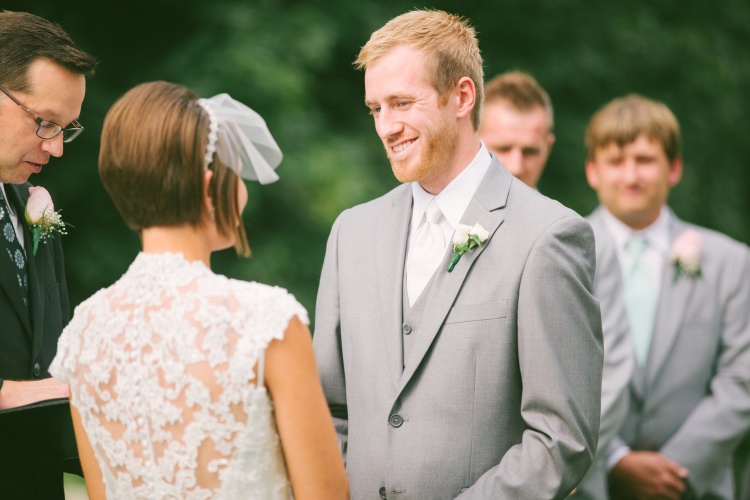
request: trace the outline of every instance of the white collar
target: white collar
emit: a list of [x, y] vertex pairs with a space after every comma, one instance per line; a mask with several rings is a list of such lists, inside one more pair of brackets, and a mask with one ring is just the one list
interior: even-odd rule
[[11, 215], [16, 218], [16, 214], [13, 206], [8, 198], [4, 183], [0, 183], [0, 190], [2, 191], [2, 195], [11, 211]]
[[438, 205], [443, 215], [450, 225], [452, 229], [456, 228], [488, 169], [491, 162], [491, 157], [483, 142], [480, 141], [480, 149], [470, 164], [436, 196], [426, 192], [418, 182], [411, 182], [413, 199], [411, 227], [416, 228], [421, 222], [428, 204], [435, 198]]
[[609, 232], [612, 236], [618, 251], [624, 249], [629, 239], [636, 234], [644, 237], [653, 248], [663, 255], [667, 255], [670, 248], [670, 228], [672, 216], [669, 210], [666, 206], [662, 206], [659, 216], [652, 224], [641, 230], [634, 230], [615, 217], [609, 210], [604, 207], [603, 214], [604, 222]]

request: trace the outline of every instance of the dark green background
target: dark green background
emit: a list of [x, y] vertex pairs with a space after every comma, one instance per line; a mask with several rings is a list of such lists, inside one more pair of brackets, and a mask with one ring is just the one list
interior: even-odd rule
[[[411, 0], [331, 0], [323, 1], [233, 0], [26, 1], [1, 2], [4, 9], [29, 11], [61, 24], [81, 47], [101, 60], [97, 76], [89, 81], [81, 118], [87, 131], [31, 181], [48, 188], [67, 221], [76, 226], [64, 240], [70, 293], [74, 305], [121, 276], [140, 248], [138, 238], [124, 227], [97, 176], [98, 141], [104, 116], [110, 105], [129, 88], [141, 82], [162, 79], [188, 85], [204, 97], [225, 91], [262, 113], [285, 155], [279, 182], [269, 186], [249, 185], [250, 202], [244, 215], [255, 257], [240, 260], [227, 250], [213, 257], [214, 269], [229, 276], [281, 285], [293, 292], [312, 314], [328, 231], [339, 211], [379, 195], [397, 185], [363, 103], [363, 76], [350, 65], [371, 33], [389, 19], [415, 7]], [[418, 7], [438, 8], [468, 17], [477, 28], [487, 77], [513, 68], [532, 72], [549, 93], [554, 103], [557, 141], [539, 189], [584, 215], [595, 207], [596, 199], [583, 178], [583, 131], [592, 112], [611, 99], [634, 91], [665, 102], [677, 116], [683, 129], [685, 176], [669, 201], [679, 216], [749, 243], [750, 141], [746, 138], [750, 85], [750, 3], [745, 0], [628, 1], [562, 0], [428, 1]]]
[[[140, 82], [163, 79], [188, 85], [205, 97], [224, 91], [261, 112], [286, 156], [278, 171], [282, 181], [270, 186], [249, 185], [250, 201], [244, 216], [254, 254], [252, 260], [239, 259], [229, 250], [213, 257], [214, 269], [230, 276], [281, 285], [291, 290], [312, 313], [329, 228], [340, 210], [380, 195], [396, 184], [363, 102], [363, 75], [352, 68], [352, 62], [372, 31], [415, 5], [411, 1], [377, 0], [280, 1], [276, 0], [243, 1], [131, 0], [127, 2], [81, 0], [73, 2], [3, 2], [5, 9], [30, 11], [62, 24], [80, 46], [102, 61], [96, 76], [90, 80], [81, 118], [87, 130], [32, 181], [48, 188], [66, 220], [76, 226], [64, 240], [71, 298], [74, 305], [121, 276], [139, 249], [139, 239], [124, 226], [97, 177], [99, 131], [107, 109], [122, 93]], [[597, 204], [583, 177], [583, 132], [589, 116], [607, 100], [635, 91], [663, 101], [676, 113], [683, 127], [685, 176], [670, 200], [679, 217], [722, 231], [744, 242], [750, 241], [747, 163], [750, 151], [746, 127], [750, 74], [750, 3], [742, 0], [597, 2], [578, 0], [529, 0], [497, 1], [475, 0], [468, 2], [435, 1], [426, 5], [467, 16], [476, 25], [488, 77], [509, 69], [523, 69], [535, 75], [554, 100], [557, 142], [539, 189], [585, 215]]]

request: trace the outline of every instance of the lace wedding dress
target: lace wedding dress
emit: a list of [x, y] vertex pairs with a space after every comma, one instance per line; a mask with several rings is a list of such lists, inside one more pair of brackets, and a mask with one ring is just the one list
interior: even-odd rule
[[50, 372], [68, 385], [102, 472], [108, 499], [289, 499], [290, 489], [270, 400], [262, 381], [264, 350], [273, 339], [281, 339], [294, 314], [307, 324], [307, 312], [285, 289], [234, 280], [214, 274], [201, 262], [190, 263], [178, 254], [140, 254], [117, 283], [100, 291], [77, 307], [72, 320], [63, 333]]

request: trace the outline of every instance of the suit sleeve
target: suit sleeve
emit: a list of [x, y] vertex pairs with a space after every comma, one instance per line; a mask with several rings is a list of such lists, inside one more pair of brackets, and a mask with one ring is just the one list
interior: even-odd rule
[[678, 430], [665, 444], [660, 451], [689, 470], [688, 481], [699, 497], [703, 494], [719, 471], [726, 466], [726, 457], [730, 457], [750, 426], [750, 253], [744, 248], [726, 264], [726, 273], [724, 278], [732, 284], [723, 288], [730, 291], [717, 301], [723, 305], [721, 339], [716, 364], [716, 372], [705, 395]]
[[601, 415], [597, 453], [597, 458], [605, 460], [611, 443], [615, 440], [627, 417], [629, 401], [629, 385], [634, 367], [633, 348], [628, 326], [628, 321], [623, 297], [623, 287], [619, 276], [600, 276], [599, 270], [608, 269], [619, 274], [619, 266], [616, 261], [615, 252], [608, 256], [616, 262], [598, 262], [595, 284], [595, 296], [599, 299], [602, 313], [602, 322], [604, 354], [601, 399]]
[[328, 240], [325, 258], [320, 280], [316, 306], [316, 320], [313, 338], [313, 346], [324, 393], [332, 415], [341, 452], [345, 460], [348, 435], [348, 427], [345, 378], [340, 330], [340, 311], [338, 265], [338, 239], [342, 215], [335, 221]]
[[592, 294], [595, 265], [594, 238], [590, 225], [581, 218], [571, 216], [556, 221], [539, 236], [527, 258], [518, 290], [517, 327], [519, 367], [523, 386], [521, 414], [527, 428], [520, 443], [512, 447], [497, 466], [485, 473], [474, 485], [461, 495], [461, 499], [509, 498], [565, 498], [576, 487], [591, 465], [596, 451], [600, 416], [600, 400], [602, 369], [602, 331], [599, 304]]

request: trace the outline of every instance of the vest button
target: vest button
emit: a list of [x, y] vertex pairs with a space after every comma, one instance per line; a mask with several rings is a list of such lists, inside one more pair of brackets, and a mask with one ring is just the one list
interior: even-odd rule
[[402, 330], [405, 335], [409, 335], [412, 331], [412, 327], [410, 325], [406, 324], [404, 324], [402, 328]]
[[387, 500], [386, 490], [385, 487], [381, 487], [379, 490], [379, 495], [381, 499], [386, 500]]
[[403, 419], [400, 415], [394, 414], [389, 419], [390, 424], [394, 427], [396, 428], [400, 427], [403, 423]]
[[34, 364], [33, 369], [33, 373], [35, 377], [39, 377], [41, 372], [41, 368], [39, 363], [38, 362]]

